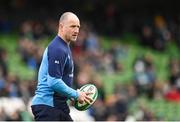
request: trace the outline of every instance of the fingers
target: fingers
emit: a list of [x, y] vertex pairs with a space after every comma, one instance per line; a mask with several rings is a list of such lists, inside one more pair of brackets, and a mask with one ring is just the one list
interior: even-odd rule
[[94, 101], [89, 97], [87, 96], [86, 98], [90, 103]]
[[92, 92], [85, 92], [86, 95], [94, 94]]
[[80, 94], [79, 98], [78, 99], [79, 103], [83, 104], [85, 102], [89, 104], [90, 104], [94, 101], [89, 97], [89, 95], [94, 93], [90, 92], [82, 92], [78, 90], [77, 90]]
[[91, 101], [86, 98], [83, 100], [78, 102], [81, 104], [83, 104], [85, 102], [89, 104], [91, 104]]
[[88, 95], [94, 94], [91, 92], [85, 92], [86, 96], [85, 99], [86, 97], [85, 102], [88, 102], [86, 103], [91, 104], [93, 101]]
[[86, 96], [84, 100], [86, 103], [91, 104], [93, 101], [90, 97]]
[[87, 99], [84, 100], [84, 101], [89, 104], [91, 104], [91, 102]]
[[89, 104], [90, 104], [94, 101], [89, 97], [87, 96], [83, 96], [85, 97], [80, 100], [79, 99], [79, 103], [83, 104], [85, 102]]
[[81, 104], [83, 104], [84, 101], [77, 101]]

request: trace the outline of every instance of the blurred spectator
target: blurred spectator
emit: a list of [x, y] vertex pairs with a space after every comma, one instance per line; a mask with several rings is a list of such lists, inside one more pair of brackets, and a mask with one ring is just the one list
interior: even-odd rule
[[2, 121], [6, 121], [7, 120], [7, 116], [3, 108], [0, 108], [0, 120]]
[[33, 80], [23, 80], [25, 81], [21, 81], [21, 83], [19, 87], [20, 93], [21, 93], [21, 97], [25, 104], [26, 105], [28, 105], [29, 102], [31, 97], [34, 95], [34, 91], [36, 87], [36, 82]]
[[90, 113], [95, 119], [95, 121], [102, 121], [106, 120], [108, 113], [106, 113], [111, 111], [107, 111], [106, 105], [105, 104], [102, 100], [98, 98], [92, 107], [91, 109], [90, 107]]
[[12, 26], [12, 21], [7, 19], [7, 17], [6, 16], [2, 16], [1, 14], [0, 19], [0, 32], [7, 33], [11, 32], [13, 27]]
[[36, 22], [34, 22], [33, 29], [33, 36], [35, 40], [39, 40], [45, 37], [46, 36], [45, 33], [45, 29], [43, 24], [42, 26], [42, 23], [38, 21]]
[[8, 75], [8, 71], [7, 58], [7, 53], [6, 49], [2, 48], [0, 48], [0, 68], [2, 71], [2, 77], [4, 77], [4, 78]]
[[171, 34], [169, 30], [168, 29], [166, 21], [163, 16], [155, 16], [154, 20], [155, 30], [156, 37], [155, 38], [155, 44], [154, 42], [155, 49], [159, 50], [160, 51], [166, 50], [165, 49], [168, 41], [169, 42], [171, 39]]
[[20, 88], [19, 83], [20, 82], [18, 77], [12, 74], [9, 74], [7, 78], [7, 82], [8, 96], [11, 97], [20, 97], [21, 95], [20, 89], [19, 86]]
[[135, 86], [137, 89], [138, 95], [144, 94], [148, 95], [148, 98], [153, 98], [154, 94], [154, 87], [156, 79], [154, 68], [152, 60], [148, 54], [147, 56], [139, 58], [136, 59], [134, 65], [134, 74]]
[[165, 95], [165, 99], [172, 102], [178, 102], [179, 104], [180, 100], [180, 90], [179, 90], [174, 86], [172, 87], [171, 88], [171, 89], [166, 92]]
[[31, 40], [35, 39], [33, 38], [33, 34], [32, 23], [33, 25], [32, 21], [28, 20], [24, 22], [21, 24], [20, 31], [20, 33], [21, 37], [30, 39]]
[[140, 111], [144, 114], [142, 114], [142, 118], [139, 118], [138, 121], [153, 121], [157, 120], [157, 119], [152, 111], [148, 109], [145, 105], [146, 104], [141, 103], [139, 107], [140, 107]]
[[[26, 38], [32, 41], [34, 41], [34, 42], [39, 40], [47, 36], [45, 35], [49, 33], [46, 33], [45, 27], [44, 23], [43, 25], [40, 21], [30, 20], [26, 20], [28, 21], [24, 21], [20, 26], [21, 26], [20, 29], [20, 34], [21, 38]], [[46, 24], [50, 24], [52, 23], [48, 23]]]
[[122, 72], [123, 71], [123, 67], [121, 63], [119, 62], [122, 60], [126, 58], [127, 54], [127, 50], [125, 46], [124, 47], [119, 45], [117, 42], [112, 42], [111, 48], [110, 48], [109, 52], [111, 53], [112, 57], [112, 66], [111, 66], [113, 69], [115, 73]]
[[104, 63], [102, 65], [103, 71], [107, 72], [108, 73], [112, 73], [110, 74], [114, 73], [113, 61], [113, 57], [111, 53], [107, 52], [103, 54], [103, 61]]
[[45, 31], [47, 32], [44, 32], [48, 35], [55, 35], [57, 31], [58, 27], [57, 29], [58, 25], [58, 22], [50, 18], [46, 20], [45, 23]]
[[26, 38], [21, 38], [20, 40], [19, 38], [19, 43], [18, 47], [19, 45], [18, 49], [17, 49], [20, 54], [23, 61], [27, 64], [28, 68], [36, 71], [37, 73], [37, 69], [39, 69], [40, 64], [44, 48], [41, 46], [40, 46], [34, 42], [33, 42]]
[[165, 93], [165, 99], [169, 101], [176, 102], [180, 102], [180, 64], [179, 60], [175, 59], [171, 59], [169, 63], [169, 69], [170, 73], [168, 87], [165, 92], [164, 95]]
[[119, 121], [125, 121], [126, 118], [128, 114], [128, 101], [129, 97], [128, 94], [127, 87], [122, 86], [120, 85], [116, 85], [115, 89], [116, 87], [115, 97], [116, 101], [113, 109], [115, 110], [115, 114], [116, 114], [118, 122]]
[[0, 97], [5, 96], [7, 96], [6, 83], [5, 79], [2, 74], [2, 68], [0, 66]]
[[29, 40], [30, 39], [24, 38], [19, 39], [19, 40], [18, 44], [19, 42], [18, 47], [19, 45], [18, 50], [19, 52], [23, 61], [26, 63], [27, 63], [33, 52], [35, 48], [35, 47], [34, 43]]
[[131, 84], [126, 86], [127, 88], [127, 93], [128, 101], [127, 99], [128, 105], [131, 105], [137, 98], [137, 93], [136, 89], [134, 85]]
[[74, 59], [76, 60], [78, 58], [82, 56], [84, 56], [85, 52], [85, 44], [84, 44], [87, 38], [88, 34], [88, 25], [86, 23], [82, 23], [81, 26], [81, 28], [77, 39], [76, 43], [72, 43], [71, 47]]
[[93, 53], [91, 54], [96, 55], [96, 53], [98, 53], [100, 49], [100, 47], [98, 41], [99, 41], [97, 35], [95, 33], [91, 32], [89, 32], [85, 41], [84, 40], [84, 44], [85, 50], [89, 53]]
[[178, 81], [180, 81], [177, 79], [180, 79], [180, 61], [176, 59], [171, 59], [169, 63], [169, 69], [170, 73], [169, 82], [170, 86], [178, 85]]
[[120, 93], [115, 94], [111, 95], [109, 99], [106, 104], [107, 108], [107, 112], [108, 114], [106, 120], [111, 121], [125, 121], [126, 117], [127, 117], [128, 111], [127, 107], [128, 105], [126, 99], [127, 101], [127, 97], [126, 97]]
[[[93, 71], [92, 66], [88, 63], [82, 63], [78, 73], [77, 76], [76, 83], [75, 81], [77, 88], [79, 88], [84, 85], [90, 82], [91, 80], [92, 75], [93, 77]], [[83, 64], [83, 68], [82, 66]]]
[[154, 48], [154, 46], [155, 36], [154, 36], [152, 28], [148, 25], [146, 25], [142, 27], [142, 31], [141, 42], [142, 45], [152, 47], [150, 48]]
[[12, 115], [7, 116], [6, 121], [22, 121], [22, 118], [19, 111], [16, 111], [11, 114]]

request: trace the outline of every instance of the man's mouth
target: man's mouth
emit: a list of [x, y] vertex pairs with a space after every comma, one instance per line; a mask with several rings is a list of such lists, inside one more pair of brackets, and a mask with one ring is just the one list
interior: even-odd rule
[[77, 35], [72, 35], [73, 37], [77, 37]]

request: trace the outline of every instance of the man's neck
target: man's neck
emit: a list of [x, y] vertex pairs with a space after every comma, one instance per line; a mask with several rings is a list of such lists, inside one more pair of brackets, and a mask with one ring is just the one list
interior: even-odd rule
[[63, 36], [59, 33], [58, 32], [58, 36], [61, 37], [63, 41], [69, 45], [70, 43], [70, 41], [68, 41], [63, 37], [65, 36]]

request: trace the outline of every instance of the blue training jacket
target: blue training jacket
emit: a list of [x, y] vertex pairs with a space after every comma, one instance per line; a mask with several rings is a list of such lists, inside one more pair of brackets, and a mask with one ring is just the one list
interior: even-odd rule
[[72, 57], [70, 48], [68, 44], [58, 36], [56, 36], [44, 51], [43, 57], [39, 71], [38, 76], [38, 83], [37, 88], [35, 92], [35, 95], [32, 100], [32, 105], [48, 105], [53, 107], [62, 108], [64, 103], [66, 102], [68, 98], [72, 98], [77, 99], [78, 95], [77, 91], [71, 88], [72, 83], [73, 79], [73, 71], [74, 69]]

